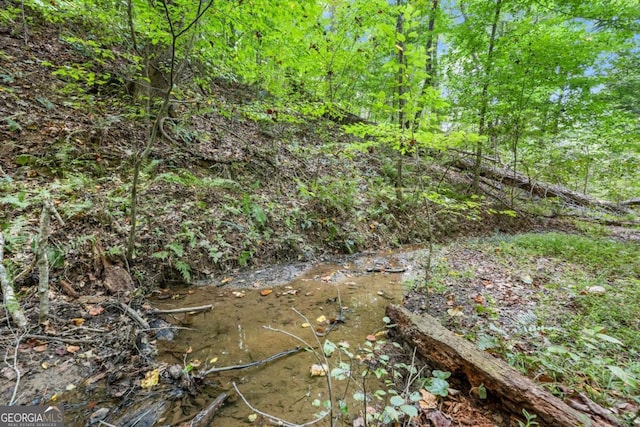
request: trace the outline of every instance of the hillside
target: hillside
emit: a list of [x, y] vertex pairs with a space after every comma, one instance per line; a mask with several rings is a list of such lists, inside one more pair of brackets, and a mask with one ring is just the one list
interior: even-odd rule
[[[381, 149], [363, 153], [345, 153], [353, 139], [342, 132], [338, 123], [311, 115], [303, 115], [258, 89], [220, 80], [194, 102], [175, 103], [176, 117], [165, 124], [166, 135], [155, 144], [143, 167], [135, 261], [129, 266], [138, 283], [149, 289], [168, 280], [198, 280], [230, 269], [299, 260], [313, 260], [320, 256], [424, 242], [429, 238], [427, 220], [410, 194], [405, 204], [396, 204], [392, 179], [394, 155]], [[91, 73], [115, 74], [117, 63], [100, 61], [84, 46], [70, 41], [73, 37], [52, 26], [32, 26], [24, 36], [5, 27], [2, 31], [3, 87], [1, 91], [3, 194], [2, 198], [7, 257], [17, 269], [29, 264], [30, 237], [35, 233], [44, 197], [51, 197], [65, 224], [52, 223], [52, 239], [56, 251], [52, 281], [61, 273], [72, 283], [84, 283], [93, 263], [94, 248], [102, 247], [111, 262], [123, 264], [128, 232], [133, 152], [144, 145], [150, 124], [131, 113], [141, 106], [127, 94], [125, 84], [117, 82], [92, 87], [85, 77]], [[437, 233], [445, 236], [510, 226], [506, 216], [482, 215], [487, 206], [471, 209], [460, 206], [440, 217], [435, 211]], [[422, 176], [443, 194], [454, 191], [440, 171], [408, 158], [411, 176]], [[55, 73], [65, 67], [82, 67], [80, 78]], [[86, 283], [81, 292], [93, 292], [100, 283]], [[468, 221], [465, 217], [484, 217], [485, 221]], [[464, 179], [459, 189], [465, 191]]]

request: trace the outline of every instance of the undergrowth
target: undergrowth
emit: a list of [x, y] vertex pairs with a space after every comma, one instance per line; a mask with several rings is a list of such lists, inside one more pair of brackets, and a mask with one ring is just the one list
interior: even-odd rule
[[[632, 242], [622, 242], [600, 235], [590, 236], [552, 232], [511, 236], [500, 235], [467, 245], [520, 277], [520, 282], [511, 286], [533, 287], [535, 294], [528, 294], [526, 302], [535, 302], [533, 310], [522, 309], [522, 313], [514, 318], [509, 328], [503, 328], [497, 321], [500, 308], [484, 303], [485, 313], [491, 313], [487, 322], [481, 322], [465, 333], [476, 341], [480, 348], [498, 353], [522, 372], [538, 379], [555, 393], [566, 393], [567, 388], [585, 393], [604, 407], [615, 408], [622, 402], [640, 402], [640, 342], [640, 245]], [[635, 415], [621, 411], [620, 418], [631, 426]], [[436, 279], [448, 270], [445, 259], [436, 270]], [[465, 281], [465, 276], [448, 274], [448, 280]]]

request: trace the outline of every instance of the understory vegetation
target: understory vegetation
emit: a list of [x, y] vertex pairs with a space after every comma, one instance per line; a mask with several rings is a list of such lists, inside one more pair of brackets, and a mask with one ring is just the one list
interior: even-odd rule
[[[476, 343], [478, 348], [489, 351], [503, 358], [526, 375], [535, 378], [557, 395], [567, 395], [579, 389], [604, 406], [618, 408], [630, 426], [637, 420], [637, 414], [625, 412], [625, 400], [640, 402], [637, 391], [640, 383], [640, 343], [637, 338], [640, 325], [640, 245], [636, 242], [620, 241], [592, 227], [586, 227], [586, 236], [554, 232], [498, 236], [461, 241], [441, 249], [434, 258], [434, 273], [428, 285], [427, 310], [437, 314], [443, 323]], [[466, 257], [468, 264], [460, 266], [461, 257]]]

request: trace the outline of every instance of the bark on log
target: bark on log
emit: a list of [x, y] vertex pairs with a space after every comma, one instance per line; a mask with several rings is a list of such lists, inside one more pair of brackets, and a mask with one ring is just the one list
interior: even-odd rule
[[616, 426], [597, 417], [592, 418], [570, 407], [561, 400], [538, 386], [530, 379], [523, 376], [503, 361], [476, 349], [472, 343], [456, 335], [440, 325], [438, 320], [426, 314], [416, 315], [401, 306], [391, 305], [387, 309], [387, 315], [396, 326], [391, 334], [399, 334], [401, 338], [416, 349], [418, 353], [432, 366], [441, 370], [451, 372], [453, 376], [467, 382], [470, 388], [482, 385], [486, 388], [488, 397], [495, 400], [504, 410], [521, 418], [523, 409], [538, 416], [535, 420], [542, 426], [565, 427], [594, 426]]
[[[598, 207], [622, 214], [634, 214], [632, 210], [618, 204], [596, 199], [561, 186], [551, 184], [542, 182], [533, 182], [526, 176], [512, 170], [483, 164], [480, 169], [480, 175], [487, 178], [506, 184], [513, 187], [520, 188], [542, 198], [555, 197], [563, 199], [584, 207]], [[459, 158], [453, 161], [452, 166], [458, 169], [470, 171], [474, 170], [475, 166], [473, 162], [464, 158]]]
[[9, 281], [7, 271], [2, 263], [3, 259], [4, 241], [3, 233], [0, 230], [0, 290], [3, 296], [3, 304], [8, 315], [10, 315], [13, 320], [15, 325], [19, 328], [24, 328], [29, 324], [18, 302], [13, 289], [12, 283]]

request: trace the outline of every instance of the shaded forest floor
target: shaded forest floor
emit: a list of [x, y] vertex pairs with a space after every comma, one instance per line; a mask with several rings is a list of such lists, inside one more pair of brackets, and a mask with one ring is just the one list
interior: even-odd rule
[[[163, 138], [154, 147], [143, 169], [135, 260], [128, 264], [124, 257], [128, 235], [133, 152], [145, 144], [150, 124], [136, 115], [142, 106], [128, 95], [121, 81], [97, 85], [87, 78], [92, 73], [110, 73], [123, 63], [99, 61], [95, 51], [71, 38], [71, 30], [35, 24], [23, 29], [0, 27], [0, 224], [5, 238], [4, 261], [12, 278], [26, 272], [14, 285], [31, 326], [26, 333], [11, 330], [3, 320], [1, 340], [7, 351], [0, 381], [1, 403], [40, 404], [63, 401], [80, 389], [92, 408], [100, 406], [94, 394], [99, 384], [108, 384], [110, 397], [125, 399], [154, 366], [154, 333], [167, 327], [156, 323], [146, 298], [176, 284], [208, 282], [229, 287], [241, 272], [277, 264], [308, 263], [339, 259], [348, 254], [441, 241], [554, 229], [577, 232], [575, 223], [518, 212], [517, 216], [496, 213], [508, 208], [492, 201], [468, 204], [469, 176], [412, 158], [405, 159], [408, 189], [404, 203], [398, 203], [393, 183], [396, 157], [382, 148], [366, 153], [347, 153], [353, 138], [342, 133], [339, 124], [315, 114], [305, 115], [254, 88], [217, 80], [193, 103], [176, 103], [176, 117], [165, 129], [171, 139]], [[419, 286], [407, 295], [406, 306], [440, 315], [445, 324], [475, 338], [489, 328], [488, 313], [514, 307], [503, 319], [513, 319], [537, 305], [530, 292], [548, 275], [564, 273], [554, 262], [515, 267], [500, 266], [471, 246], [453, 244], [440, 252], [431, 286]], [[44, 199], [51, 198], [64, 223], [53, 222], [50, 240], [52, 317], [46, 325], [37, 325], [37, 271], [33, 270], [33, 240], [37, 234]], [[448, 204], [433, 205], [428, 216], [418, 194], [426, 188], [447, 196]], [[448, 400], [446, 416], [460, 420], [470, 412]], [[495, 344], [502, 331], [511, 337], [513, 325], [499, 323], [486, 342]], [[607, 235], [628, 240], [637, 238], [637, 230], [622, 227]], [[637, 404], [620, 398], [621, 412], [637, 411]], [[153, 323], [142, 325], [127, 307]], [[473, 317], [446, 314], [456, 307]], [[495, 425], [510, 425], [485, 414]], [[466, 425], [483, 425], [472, 418]], [[427, 187], [415, 192], [418, 181]]]

